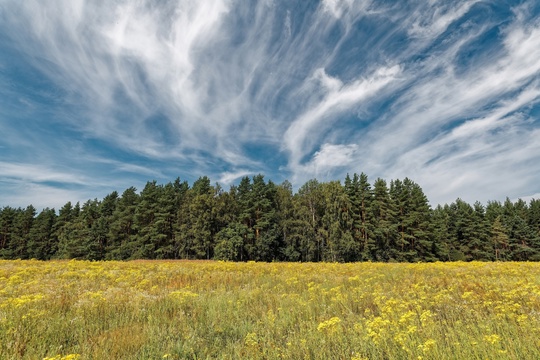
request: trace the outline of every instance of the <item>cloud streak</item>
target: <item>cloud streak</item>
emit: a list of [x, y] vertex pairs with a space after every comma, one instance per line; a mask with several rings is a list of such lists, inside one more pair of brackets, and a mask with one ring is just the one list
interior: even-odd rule
[[410, 1], [396, 2], [332, 0], [309, 2], [262, 1], [248, 4], [235, 0], [167, 1], [23, 1], [7, 0], [0, 4], [0, 78], [0, 131], [11, 135], [0, 141], [1, 166], [5, 171], [0, 178], [17, 194], [8, 199], [18, 205], [29, 199], [23, 192], [43, 190], [43, 181], [55, 181], [60, 201], [79, 199], [93, 189], [101, 197], [113, 186], [127, 187], [150, 178], [167, 181], [179, 175], [192, 181], [202, 174], [229, 185], [243, 176], [260, 173], [277, 182], [289, 178], [297, 188], [313, 176], [323, 180], [342, 178], [347, 172], [364, 172], [372, 177], [401, 178], [408, 176], [422, 185], [433, 203], [453, 201], [458, 196], [470, 201], [537, 195], [540, 166], [537, 136], [540, 81], [540, 10], [533, 0], [498, 5], [481, 1]]

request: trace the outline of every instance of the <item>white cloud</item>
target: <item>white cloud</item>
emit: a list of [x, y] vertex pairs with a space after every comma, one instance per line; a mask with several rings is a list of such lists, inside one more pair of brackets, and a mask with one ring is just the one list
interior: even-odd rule
[[338, 120], [337, 115], [350, 109], [361, 102], [366, 101], [377, 94], [384, 87], [397, 79], [400, 71], [399, 66], [394, 66], [387, 68], [380, 68], [370, 77], [366, 79], [360, 79], [349, 85], [342, 86], [339, 80], [333, 79], [318, 69], [313, 77], [320, 78], [327, 92], [325, 97], [318, 105], [302, 114], [291, 123], [284, 136], [284, 143], [286, 148], [290, 153], [290, 163], [293, 168], [298, 166], [303, 156], [310, 152], [313, 147], [320, 139], [320, 134], [324, 132]]
[[53, 208], [57, 211], [70, 200], [74, 204], [77, 202], [83, 203], [89, 199], [96, 198], [96, 188], [91, 188], [84, 190], [63, 189], [55, 186], [28, 182], [5, 182], [0, 179], [3, 188], [6, 190], [2, 197], [3, 206], [19, 207], [24, 208], [32, 204], [37, 209], [38, 213], [45, 208]]
[[[471, 28], [450, 41], [436, 56], [407, 66], [402, 66], [398, 81], [388, 82], [383, 95], [395, 93], [401, 94], [387, 113], [369, 126], [368, 131], [355, 133], [354, 137], [362, 150], [347, 152], [348, 171], [364, 171], [372, 177], [401, 178], [407, 176], [422, 184], [434, 204], [453, 201], [458, 195], [468, 201], [498, 199], [515, 194], [520, 197], [526, 189], [531, 189], [540, 172], [538, 167], [540, 151], [537, 130], [531, 128], [532, 120], [520, 113], [539, 101], [540, 89], [537, 79], [540, 74], [540, 26], [521, 23], [519, 19], [510, 24], [502, 34], [505, 51], [497, 53], [486, 61], [473, 64], [470, 68], [456, 72], [457, 57], [462, 47], [484, 33], [489, 27]], [[294, 178], [305, 180], [316, 175], [315, 166], [300, 166], [299, 162], [317, 141], [326, 127], [310, 132], [310, 120], [316, 126], [323, 121], [338, 121], [336, 117], [325, 118], [329, 95], [297, 123], [304, 126], [292, 125], [285, 140], [291, 149]], [[412, 42], [409, 48], [417, 50], [424, 47], [452, 23], [468, 11], [474, 2], [467, 2], [457, 8], [434, 12], [434, 17], [420, 30], [412, 30], [419, 43]], [[315, 77], [321, 81], [328, 94], [338, 94], [344, 85], [320, 72]], [[343, 176], [345, 171], [329, 167], [327, 178]], [[324, 156], [324, 164], [332, 163], [332, 156]], [[459, 120], [464, 122], [454, 129], [450, 130]], [[339, 164], [341, 152], [334, 155]], [[308, 165], [317, 164], [314, 158]]]
[[348, 168], [354, 160], [354, 158], [358, 156], [359, 147], [355, 144], [349, 144], [345, 145], [341, 144], [326, 144], [328, 143], [322, 145], [319, 151], [315, 152], [310, 162], [303, 166], [308, 173], [313, 174], [315, 177], [326, 176], [337, 168]]
[[54, 170], [46, 166], [35, 164], [18, 164], [6, 162], [0, 162], [0, 178], [7, 179], [14, 179], [32, 182], [57, 182], [69, 184], [88, 185], [88, 181], [82, 176], [63, 171]]
[[536, 194], [528, 195], [524, 195], [517, 198], [512, 199], [513, 202], [518, 201], [516, 200], [520, 199], [524, 201], [529, 202], [532, 200], [539, 200], [540, 198], [540, 193], [534, 193]]
[[[413, 85], [397, 103], [397, 107], [392, 110], [392, 118], [383, 126], [377, 128], [370, 134], [370, 138], [374, 143], [373, 147], [378, 149], [379, 158], [387, 162], [398, 154], [422, 141], [446, 124], [461, 118], [466, 118], [481, 111], [483, 107], [502, 96], [517, 97], [507, 101], [523, 106], [537, 97], [537, 85], [521, 95], [519, 90], [538, 74], [540, 69], [540, 37], [536, 36], [537, 28], [525, 37], [520, 37], [520, 46], [512, 40], [506, 56], [490, 63], [481, 64], [469, 70], [466, 75], [456, 76], [453, 71], [446, 69], [436, 77], [421, 73], [421, 68], [412, 73], [406, 73], [402, 75], [414, 81]], [[510, 32], [509, 38], [522, 33], [519, 27]], [[534, 56], [524, 58], [519, 55], [525, 49]], [[393, 144], [385, 147], [384, 144]]]
[[[322, 0], [322, 8], [326, 11], [330, 13], [337, 18], [341, 18], [344, 13], [349, 11], [352, 6], [355, 2], [352, 0]], [[360, 3], [366, 3], [365, 1]]]
[[[531, 180], [538, 175], [538, 165], [524, 165], [537, 160], [538, 140], [530, 135], [536, 126], [526, 113], [531, 105], [538, 103], [540, 66], [540, 24], [529, 16], [526, 3], [515, 9], [515, 15], [499, 31], [500, 48], [466, 65], [459, 61], [464, 50], [496, 25], [488, 18], [480, 25], [470, 22], [448, 33], [479, 1], [424, 1], [381, 5], [370, 1], [328, 0], [302, 14], [288, 4], [277, 5], [269, 1], [253, 5], [235, 1], [191, 0], [181, 2], [119, 1], [114, 2], [11, 0], [0, 3], [1, 28], [34, 67], [62, 92], [61, 103], [71, 110], [53, 112], [55, 124], [85, 139], [95, 139], [128, 154], [136, 154], [154, 164], [85, 157], [84, 144], [72, 152], [75, 139], [50, 141], [18, 125], [0, 121], [1, 132], [11, 135], [0, 143], [0, 148], [24, 149], [25, 158], [13, 163], [6, 159], [0, 165], [8, 170], [5, 175], [31, 185], [43, 181], [64, 181], [88, 187], [93, 177], [81, 162], [89, 161], [93, 172], [99, 162], [113, 172], [163, 177], [175, 171], [217, 176], [220, 182], [230, 183], [245, 175], [273, 170], [271, 165], [248, 149], [258, 148], [282, 150], [286, 164], [280, 164], [297, 183], [319, 175], [332, 180], [346, 172], [363, 171], [372, 177], [410, 177], [426, 185], [434, 202], [445, 201], [455, 193], [472, 197], [483, 188], [488, 196], [500, 196], [497, 189], [535, 194]], [[19, 105], [31, 113], [41, 106], [23, 95]], [[504, 160], [516, 163], [500, 174], [496, 170]], [[385, 113], [377, 115], [374, 104], [388, 103]], [[28, 149], [39, 145], [41, 151], [33, 161]], [[115, 181], [109, 176], [97, 176], [100, 185]], [[360, 28], [369, 35], [349, 41]], [[0, 94], [11, 96], [12, 89], [0, 85]], [[13, 117], [19, 111], [0, 111], [0, 116]], [[357, 118], [360, 111], [372, 122]]]
[[431, 5], [418, 10], [413, 18], [413, 24], [408, 30], [409, 35], [416, 37], [426, 37], [433, 39], [447, 30], [448, 26], [465, 15], [475, 3], [481, 2], [477, 0], [472, 1], [464, 1], [456, 7], [454, 2], [443, 2], [431, 1]]
[[230, 172], [223, 172], [220, 176], [218, 180], [218, 182], [222, 185], [231, 185], [237, 180], [241, 178], [255, 173], [251, 171], [242, 170], [238, 170], [240, 171]]

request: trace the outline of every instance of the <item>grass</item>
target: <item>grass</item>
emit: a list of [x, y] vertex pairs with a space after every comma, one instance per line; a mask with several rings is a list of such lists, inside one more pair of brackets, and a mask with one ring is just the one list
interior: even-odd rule
[[525, 263], [344, 264], [324, 263], [238, 263], [182, 261], [85, 262], [81, 261], [0, 261], [0, 359], [237, 359], [241, 358], [260, 359], [540, 359], [540, 263]]

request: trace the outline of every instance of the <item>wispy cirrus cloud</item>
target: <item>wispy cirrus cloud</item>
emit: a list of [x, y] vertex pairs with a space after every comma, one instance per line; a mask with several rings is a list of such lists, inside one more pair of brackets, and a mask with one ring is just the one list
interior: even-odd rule
[[357, 104], [369, 100], [371, 97], [376, 96], [379, 91], [391, 82], [396, 80], [400, 70], [398, 65], [388, 68], [382, 68], [376, 71], [370, 78], [358, 80], [349, 85], [344, 86], [339, 80], [330, 77], [320, 70], [316, 70], [317, 77], [327, 92], [326, 96], [314, 107], [309, 109], [303, 114], [293, 121], [285, 133], [284, 140], [285, 147], [290, 153], [290, 166], [294, 168], [299, 166], [302, 158], [313, 151], [314, 146], [320, 142], [320, 133], [324, 133], [331, 127], [335, 125], [334, 122], [339, 121], [339, 114], [350, 109]]
[[67, 172], [57, 171], [50, 169], [45, 166], [32, 164], [17, 164], [6, 162], [0, 162], [0, 169], [2, 169], [2, 176], [5, 178], [9, 178], [23, 180], [30, 180], [34, 182], [63, 182], [73, 184], [84, 185], [88, 184], [88, 180], [86, 180], [82, 177]]
[[[373, 142], [371, 153], [379, 167], [371, 170], [390, 176], [407, 173], [430, 183], [428, 192], [447, 202], [456, 194], [465, 198], [485, 201], [492, 197], [501, 198], [508, 190], [525, 195], [528, 187], [534, 189], [533, 181], [538, 173], [538, 169], [527, 168], [525, 164], [537, 161], [540, 154], [537, 150], [539, 141], [529, 133], [537, 130], [536, 119], [526, 115], [530, 108], [538, 104], [539, 78], [540, 73], [538, 24], [526, 26], [518, 21], [502, 31], [504, 50], [498, 58], [486, 60], [458, 75], [453, 70], [457, 64], [455, 58], [436, 76], [425, 76], [423, 81], [417, 82], [391, 112], [388, 123], [369, 134]], [[418, 158], [418, 149], [430, 155]], [[516, 173], [521, 173], [520, 179], [516, 179]], [[452, 176], [460, 181], [451, 182]], [[456, 186], [447, 186], [452, 182]]]
[[30, 174], [37, 172], [65, 178], [72, 188], [57, 186], [62, 202], [78, 186], [79, 199], [89, 188], [102, 193], [141, 183], [151, 177], [165, 182], [179, 176], [193, 180], [203, 174], [228, 185], [247, 175], [262, 173], [277, 182], [289, 177], [296, 188], [313, 176], [323, 180], [342, 178], [347, 172], [365, 172], [372, 177], [401, 178], [408, 176], [423, 185], [433, 203], [453, 201], [458, 196], [470, 201], [538, 194], [538, 139], [538, 101], [540, 62], [540, 10], [534, 0], [496, 4], [483, 1], [406, 1], [400, 2], [329, 0], [317, 2], [262, 1], [248, 4], [234, 0], [170, 1], [24, 1], [6, 0], [0, 6], [0, 87], [0, 132], [11, 135], [0, 140], [1, 163], [9, 170], [0, 179], [30, 191], [43, 191], [42, 177]]

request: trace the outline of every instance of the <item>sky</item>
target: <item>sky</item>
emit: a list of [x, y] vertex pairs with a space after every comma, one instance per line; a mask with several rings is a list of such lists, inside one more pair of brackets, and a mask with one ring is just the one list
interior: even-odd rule
[[194, 0], [169, 1], [1, 0], [0, 5], [0, 206], [59, 208], [67, 202], [86, 201], [134, 186], [140, 191], [148, 180], [166, 183], [179, 177], [191, 183], [203, 175], [227, 189], [245, 176], [261, 174], [276, 184], [288, 179], [296, 190], [309, 180], [343, 180], [347, 174], [365, 172], [371, 181], [410, 178], [421, 186], [433, 206], [462, 199], [468, 202], [540, 198], [540, 2], [536, 0], [510, 1], [384, 0], [290, 0], [276, 1]]

